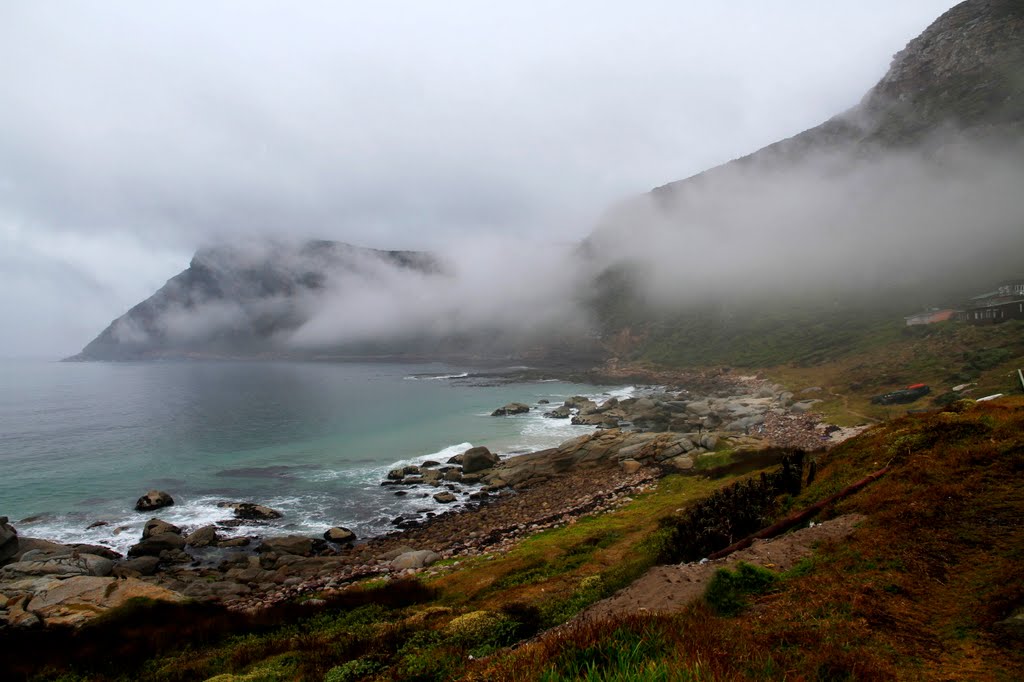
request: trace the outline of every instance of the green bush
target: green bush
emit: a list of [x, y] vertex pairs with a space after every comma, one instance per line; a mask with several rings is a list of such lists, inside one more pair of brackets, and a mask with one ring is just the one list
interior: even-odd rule
[[774, 573], [765, 568], [740, 561], [733, 572], [723, 568], [716, 571], [705, 592], [704, 599], [720, 616], [735, 616], [748, 606], [747, 596], [762, 594], [774, 586], [778, 579]]
[[324, 678], [324, 682], [355, 682], [375, 673], [381, 669], [381, 665], [377, 662], [369, 659], [361, 658], [349, 661], [341, 665], [330, 669]]

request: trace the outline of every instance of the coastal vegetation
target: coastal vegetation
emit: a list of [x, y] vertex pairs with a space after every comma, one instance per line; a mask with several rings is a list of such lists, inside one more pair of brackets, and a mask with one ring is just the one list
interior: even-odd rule
[[[572, 620], [578, 613], [624, 586], [671, 553], [687, 553], [689, 538], [672, 532], [673, 521], [759, 482], [762, 472], [712, 478], [674, 473], [621, 508], [531, 536], [510, 550], [450, 563], [415, 580], [376, 581], [329, 597], [313, 596], [249, 615], [198, 604], [135, 603], [73, 632], [60, 629], [3, 633], [8, 669], [15, 679], [289, 680], [304, 679], [351, 680], [558, 680], [893, 679], [1012, 679], [1024, 668], [1018, 610], [1024, 602], [1024, 582], [1018, 569], [1024, 546], [1019, 523], [1024, 507], [1019, 477], [1024, 467], [1024, 398], [987, 402], [955, 401], [942, 411], [907, 415], [815, 456], [818, 474], [806, 488], [781, 490], [765, 522], [823, 500], [887, 463], [886, 475], [826, 510], [822, 519], [855, 513], [865, 517], [846, 541], [823, 541], [812, 554], [787, 571], [725, 564], [707, 584], [703, 600], [667, 606], [664, 613], [623, 612], [609, 618]], [[781, 475], [777, 464], [764, 471], [767, 476]]]

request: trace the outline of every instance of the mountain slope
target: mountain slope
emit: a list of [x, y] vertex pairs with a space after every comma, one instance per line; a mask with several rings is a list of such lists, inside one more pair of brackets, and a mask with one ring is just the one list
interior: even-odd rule
[[[842, 344], [856, 345], [858, 335], [927, 306], [949, 306], [1018, 272], [1024, 240], [1024, 203], [1018, 190], [1024, 183], [1024, 3], [1007, 0], [968, 0], [949, 10], [895, 56], [888, 72], [854, 107], [812, 129], [695, 176], [663, 185], [612, 208], [581, 248], [598, 285], [589, 293], [606, 339], [632, 338], [635, 343], [609, 350], [636, 358], [653, 345], [687, 343], [686, 358], [715, 355], [715, 362], [736, 362], [723, 352], [722, 338], [738, 349], [773, 341], [778, 334], [791, 335], [810, 324], [843, 329]], [[787, 342], [790, 354], [803, 352]]]
[[335, 278], [348, 277], [369, 287], [381, 271], [406, 270], [427, 274], [438, 274], [438, 265], [430, 255], [421, 252], [372, 250], [331, 241], [313, 241], [302, 244], [240, 245], [203, 249], [196, 253], [188, 268], [168, 281], [161, 289], [114, 321], [71, 360], [123, 360], [191, 356], [248, 356], [281, 350], [283, 337], [301, 327], [309, 318], [317, 298], [327, 290]]

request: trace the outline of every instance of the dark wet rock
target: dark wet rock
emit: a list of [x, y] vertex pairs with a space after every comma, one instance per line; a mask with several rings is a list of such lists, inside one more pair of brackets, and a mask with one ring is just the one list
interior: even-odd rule
[[356, 534], [347, 528], [341, 527], [333, 527], [324, 532], [324, 539], [330, 542], [337, 543], [348, 543], [354, 541], [356, 538]]
[[271, 520], [280, 518], [284, 515], [278, 511], [266, 506], [258, 504], [243, 502], [224, 502], [218, 503], [218, 507], [232, 509], [236, 518], [248, 520]]
[[173, 505], [175, 500], [166, 492], [157, 490], [150, 490], [136, 501], [135, 509], [142, 512], [151, 511]]
[[457, 498], [450, 492], [445, 491], [432, 496], [434, 500], [440, 503], [446, 504], [454, 502]]
[[143, 556], [159, 556], [163, 551], [168, 550], [183, 549], [185, 545], [185, 540], [179, 534], [168, 532], [147, 536], [128, 550], [128, 556], [132, 557]]
[[12, 558], [19, 552], [19, 539], [16, 529], [8, 523], [8, 517], [2, 516], [0, 519], [0, 563]]
[[42, 539], [26, 537], [20, 537], [18, 541], [18, 550], [15, 555], [10, 558], [16, 561], [21, 559], [27, 553], [34, 550], [41, 550], [48, 553], [55, 554], [65, 553], [71, 549], [70, 546]]
[[389, 471], [387, 475], [387, 479], [392, 480], [401, 480], [405, 475], [403, 468], [397, 468]]
[[420, 468], [430, 468], [442, 466], [440, 462], [432, 460], [426, 460], [420, 464]]
[[464, 479], [462, 472], [456, 469], [452, 469], [445, 472], [443, 477], [445, 481], [456, 482], [462, 482]]
[[491, 416], [508, 416], [530, 412], [530, 406], [522, 403], [513, 402], [505, 405], [493, 411]]
[[109, 522], [105, 521], [96, 521], [89, 524], [86, 528], [86, 530], [89, 530], [101, 527], [109, 526]]
[[71, 546], [73, 550], [81, 554], [89, 554], [98, 556], [112, 560], [118, 560], [124, 557], [117, 551], [101, 545], [78, 543]]
[[185, 541], [188, 546], [199, 548], [207, 547], [216, 544], [220, 539], [217, 533], [215, 525], [207, 525], [198, 529], [186, 536]]
[[311, 556], [315, 551], [324, 545], [322, 540], [296, 535], [265, 537], [257, 551], [261, 553], [271, 552], [281, 555]]
[[463, 474], [470, 474], [489, 469], [498, 464], [500, 460], [497, 455], [490, 452], [486, 447], [479, 446], [470, 449], [463, 453], [462, 458]]
[[249, 545], [251, 541], [249, 537], [242, 536], [242, 537], [231, 538], [219, 541], [216, 546], [220, 548], [230, 548], [245, 547]]
[[160, 559], [156, 556], [140, 556], [140, 557], [129, 559], [116, 563], [112, 570], [112, 574], [116, 577], [127, 577], [150, 576], [156, 574], [159, 564]]
[[144, 539], [156, 535], [167, 533], [171, 533], [180, 535], [182, 531], [180, 528], [157, 518], [151, 518], [144, 526], [142, 537]]
[[404, 496], [408, 495], [408, 491], [403, 490], [399, 490], [392, 493], [396, 496]]

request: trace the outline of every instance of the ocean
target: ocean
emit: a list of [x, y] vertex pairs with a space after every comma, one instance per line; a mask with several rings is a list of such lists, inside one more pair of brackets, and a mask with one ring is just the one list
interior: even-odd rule
[[[593, 429], [543, 417], [543, 399], [556, 406], [569, 396], [580, 394], [596, 398], [631, 395], [632, 387], [610, 388], [556, 381], [500, 382], [473, 377], [468, 369], [436, 364], [247, 362], [60, 363], [0, 362], [0, 515], [7, 515], [22, 535], [65, 542], [102, 544], [123, 552], [140, 537], [143, 523], [153, 515], [175, 524], [191, 528], [232, 518], [217, 502], [246, 501], [268, 505], [285, 515], [266, 525], [244, 525], [222, 531], [223, 535], [320, 534], [330, 526], [346, 526], [363, 538], [391, 531], [395, 516], [451, 509], [432, 500], [433, 489], [414, 489], [404, 498], [379, 485], [391, 468], [430, 459], [443, 460], [478, 444], [504, 456], [550, 447]], [[154, 487], [169, 492], [177, 504], [152, 514], [134, 512], [135, 499]], [[513, 400], [533, 406], [530, 413], [509, 417], [490, 417], [491, 411]]]

